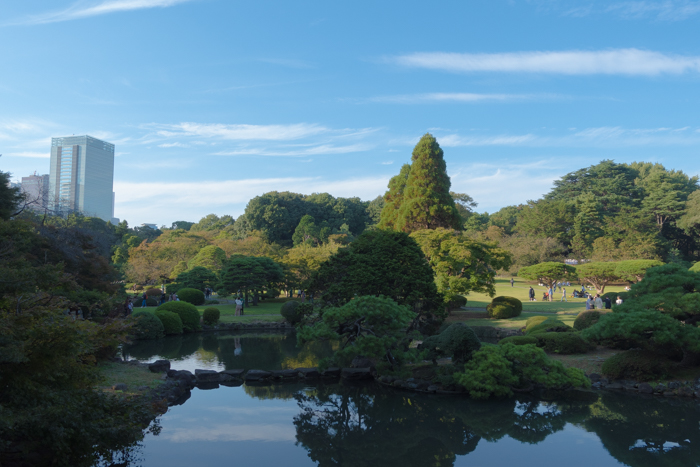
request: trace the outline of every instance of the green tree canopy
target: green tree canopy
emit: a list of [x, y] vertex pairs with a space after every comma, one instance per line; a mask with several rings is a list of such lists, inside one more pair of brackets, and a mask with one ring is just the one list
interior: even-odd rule
[[176, 282], [180, 288], [191, 288], [203, 291], [207, 287], [215, 287], [218, 281], [218, 277], [216, 273], [205, 267], [200, 266], [196, 266], [177, 275]]
[[264, 257], [254, 257], [239, 255], [233, 255], [227, 262], [221, 273], [221, 279], [216, 289], [230, 293], [234, 293], [240, 290], [247, 294], [252, 291], [256, 293], [263, 290], [274, 287], [283, 281], [284, 274], [281, 266], [270, 258]]
[[413, 150], [411, 169], [406, 182], [402, 201], [395, 227], [399, 230], [406, 232], [427, 229], [444, 228], [461, 230], [462, 221], [450, 192], [451, 183], [446, 171], [446, 166], [443, 156], [443, 152], [434, 137], [428, 133], [422, 137]]
[[411, 237], [417, 242], [435, 273], [435, 281], [441, 293], [466, 294], [473, 292], [480, 292], [487, 293], [492, 297], [495, 293], [494, 282], [496, 271], [500, 269], [507, 269], [511, 263], [511, 256], [507, 251], [497, 247], [495, 243], [477, 242], [456, 231], [440, 228], [433, 230], [423, 230], [412, 232]]
[[193, 268], [199, 266], [206, 268], [213, 271], [220, 271], [226, 261], [226, 254], [224, 250], [214, 245], [207, 245], [200, 250], [195, 257], [188, 261], [188, 268], [192, 269]]
[[616, 273], [618, 264], [614, 262], [589, 262], [577, 266], [576, 270], [579, 280], [590, 284], [595, 287], [598, 294], [603, 294], [606, 285], [620, 279], [620, 276]]
[[6, 220], [13, 216], [18, 214], [21, 209], [21, 205], [24, 200], [24, 197], [19, 188], [10, 186], [10, 179], [11, 173], [0, 171], [0, 219]]
[[308, 286], [311, 291], [319, 293], [329, 306], [340, 307], [355, 297], [368, 295], [389, 297], [399, 304], [411, 307], [417, 314], [416, 319], [433, 318], [435, 313], [440, 320], [444, 312], [441, 298], [434, 281], [434, 274], [417, 243], [405, 233], [385, 230], [365, 231], [346, 248], [341, 249], [322, 264]]
[[377, 227], [397, 230], [397, 225], [400, 209], [403, 203], [405, 187], [411, 170], [411, 164], [404, 164], [401, 168], [399, 174], [391, 178], [388, 185], [388, 189], [383, 198], [385, 202], [380, 214], [380, 221]]
[[378, 368], [397, 370], [403, 363], [409, 345], [405, 330], [415, 315], [409, 307], [399, 305], [388, 297], [360, 296], [338, 308], [325, 309], [321, 320], [313, 325], [301, 328], [298, 334], [298, 340], [300, 344], [318, 339], [340, 341], [340, 348], [334, 354], [330, 363], [334, 366], [345, 367], [349, 366], [354, 357], [359, 356], [375, 359]]
[[577, 275], [576, 268], [563, 263], [555, 262], [546, 262], [522, 268], [518, 271], [518, 276], [533, 281], [538, 281], [549, 287], [553, 287], [556, 282], [564, 280], [571, 281], [577, 279]]
[[638, 282], [642, 280], [647, 272], [650, 268], [663, 265], [662, 261], [654, 260], [629, 260], [625, 261], [616, 262], [616, 267], [615, 274], [620, 278], [632, 282]]

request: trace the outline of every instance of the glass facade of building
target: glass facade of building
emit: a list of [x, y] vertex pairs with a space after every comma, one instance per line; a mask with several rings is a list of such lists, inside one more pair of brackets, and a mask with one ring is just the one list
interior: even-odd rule
[[60, 213], [80, 212], [88, 216], [99, 217], [107, 221], [113, 219], [113, 186], [114, 164], [114, 145], [89, 136], [72, 136], [52, 139], [49, 195], [49, 203]]

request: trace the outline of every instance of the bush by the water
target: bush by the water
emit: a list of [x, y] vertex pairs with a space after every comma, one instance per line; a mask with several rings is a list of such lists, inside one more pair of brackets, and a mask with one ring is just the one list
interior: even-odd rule
[[173, 312], [162, 309], [157, 309], [154, 314], [162, 323], [164, 327], [164, 331], [166, 335], [181, 334], [183, 333], [183, 324], [180, 316]]
[[613, 379], [633, 379], [639, 381], [646, 381], [666, 377], [672, 370], [674, 364], [657, 353], [645, 350], [629, 350], [615, 355], [607, 359], [602, 366], [602, 370], [603, 374]]
[[180, 300], [197, 306], [205, 304], [205, 298], [204, 294], [201, 290], [190, 288], [183, 288], [178, 291], [177, 294]]
[[511, 343], [506, 343], [502, 345], [486, 345], [481, 347], [464, 366], [464, 372], [455, 373], [455, 381], [466, 389], [471, 397], [475, 399], [485, 399], [491, 397], [509, 397], [513, 395], [513, 389], [521, 390], [532, 390], [536, 384], [551, 389], [565, 389], [571, 387], [590, 387], [590, 382], [585, 376], [582, 370], [574, 368], [566, 368], [559, 362], [548, 357], [543, 350], [532, 345], [515, 345]]
[[135, 311], [132, 315], [135, 320], [134, 330], [136, 339], [157, 339], [165, 336], [163, 323], [156, 317], [154, 313], [147, 311]]
[[534, 337], [528, 336], [511, 336], [502, 339], [497, 343], [500, 345], [508, 343], [511, 343], [515, 345], [527, 345], [529, 344], [536, 345], [538, 340]]
[[303, 315], [298, 308], [301, 304], [300, 302], [291, 300], [293, 301], [288, 301], [283, 304], [280, 310], [280, 314], [284, 317], [287, 322], [294, 325], [299, 323], [302, 319]]
[[590, 349], [590, 345], [582, 339], [580, 335], [576, 332], [541, 332], [533, 335], [537, 342], [537, 346], [548, 352], [563, 354], [576, 354], [587, 353]]
[[490, 318], [499, 319], [506, 319], [518, 316], [521, 312], [516, 311], [516, 309], [510, 305], [504, 302], [500, 302], [498, 303], [492, 303], [487, 306], [487, 311]]
[[525, 328], [525, 332], [528, 333], [531, 328], [535, 326], [540, 324], [548, 319], [548, 317], [544, 316], [534, 316], [527, 319], [526, 322]]
[[455, 363], [463, 363], [469, 360], [473, 352], [477, 351], [481, 346], [481, 342], [472, 329], [462, 323], [454, 323], [438, 335], [431, 336], [424, 340], [419, 348], [427, 350], [426, 354], [426, 358], [435, 361], [439, 358], [450, 356]]
[[450, 310], [458, 309], [461, 307], [466, 306], [467, 302], [467, 298], [461, 295], [457, 294], [450, 294], [445, 296], [445, 306]]
[[194, 305], [186, 302], [178, 301], [171, 301], [159, 306], [157, 310], [167, 310], [176, 313], [181, 318], [184, 332], [193, 332], [201, 329], [200, 318], [201, 318], [199, 312]]
[[597, 311], [592, 310], [579, 313], [577, 317], [574, 322], [574, 330], [581, 331], [590, 327], [597, 323], [600, 318], [601, 313]]
[[220, 309], [213, 307], [207, 307], [203, 312], [203, 320], [204, 324], [211, 326], [215, 325], [219, 322], [220, 316]]
[[573, 328], [567, 325], [558, 319], [554, 318], [548, 318], [538, 324], [533, 325], [529, 327], [526, 324], [526, 335], [532, 335], [547, 332], [572, 332]]
[[497, 296], [492, 301], [493, 304], [498, 304], [505, 303], [509, 305], [514, 308], [518, 316], [522, 312], [523, 308], [522, 302], [518, 299], [514, 297], [506, 296]]

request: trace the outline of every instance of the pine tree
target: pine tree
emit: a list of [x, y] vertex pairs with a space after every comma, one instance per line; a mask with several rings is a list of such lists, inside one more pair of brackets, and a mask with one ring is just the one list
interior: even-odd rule
[[450, 193], [451, 182], [446, 172], [446, 165], [443, 158], [443, 152], [434, 137], [428, 133], [422, 137], [414, 149], [412, 156], [412, 163], [403, 192], [403, 199], [393, 226], [397, 230], [408, 232], [426, 229], [444, 228], [460, 230], [462, 222], [454, 201]]

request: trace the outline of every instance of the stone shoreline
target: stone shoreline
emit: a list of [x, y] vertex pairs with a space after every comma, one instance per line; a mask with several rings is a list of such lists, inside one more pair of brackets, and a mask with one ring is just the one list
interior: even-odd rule
[[[293, 383], [307, 381], [336, 381], [359, 382], [375, 381], [382, 385], [398, 389], [430, 394], [455, 395], [464, 395], [467, 391], [458, 387], [444, 387], [431, 381], [414, 378], [401, 379], [391, 376], [378, 377], [372, 368], [329, 368], [322, 372], [315, 368], [301, 368], [269, 371], [254, 369], [249, 370], [235, 369], [221, 371], [198, 369], [193, 373], [187, 370], [179, 370], [171, 369], [169, 360], [159, 360], [149, 364], [132, 361], [127, 363], [140, 365], [155, 373], [166, 373], [166, 379], [162, 385], [152, 391], [149, 395], [154, 401], [166, 401], [168, 406], [180, 405], [188, 399], [193, 388], [205, 390], [215, 389], [221, 386], [234, 387], [244, 385], [264, 385], [280, 383]], [[700, 399], [700, 378], [695, 381], [672, 381], [666, 384], [658, 384], [652, 387], [649, 383], [626, 380], [611, 381], [596, 374], [591, 374], [592, 390], [597, 391], [601, 390], [613, 392], [629, 392], [649, 397], [656, 396], [660, 397], [693, 398]]]

